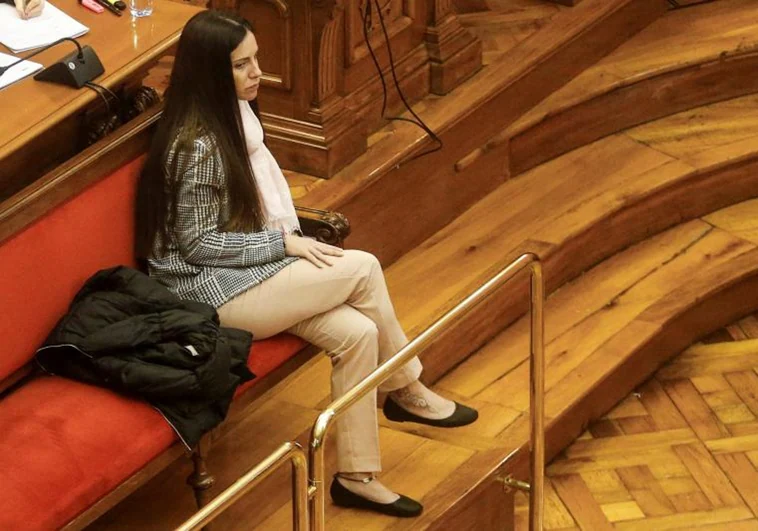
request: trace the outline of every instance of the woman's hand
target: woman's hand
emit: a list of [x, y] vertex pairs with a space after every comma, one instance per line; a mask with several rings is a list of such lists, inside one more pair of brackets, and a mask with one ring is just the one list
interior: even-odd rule
[[285, 248], [285, 255], [290, 256], [295, 256], [304, 258], [316, 266], [320, 268], [333, 265], [333, 261], [331, 257], [338, 257], [343, 255], [343, 250], [338, 247], [322, 243], [312, 239], [299, 236], [293, 234], [289, 234], [284, 236]]
[[40, 15], [44, 6], [45, 0], [15, 0], [15, 5], [20, 17], [23, 19], [29, 19]]

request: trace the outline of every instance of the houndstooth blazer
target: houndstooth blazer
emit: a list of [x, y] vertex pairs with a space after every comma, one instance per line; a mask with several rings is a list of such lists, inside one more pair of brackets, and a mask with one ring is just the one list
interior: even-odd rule
[[[152, 257], [148, 259], [149, 274], [182, 298], [205, 302], [217, 308], [234, 297], [272, 276], [297, 258], [285, 256], [283, 233], [276, 231], [264, 231], [248, 233], [223, 232], [219, 229], [228, 219], [228, 191], [222, 162], [211, 138], [203, 137], [195, 140], [192, 153], [179, 153], [178, 168], [187, 168], [181, 179], [177, 196], [177, 212], [173, 230], [169, 235], [165, 254], [159, 254], [161, 242], [156, 241]], [[168, 165], [175, 155], [170, 152]]]

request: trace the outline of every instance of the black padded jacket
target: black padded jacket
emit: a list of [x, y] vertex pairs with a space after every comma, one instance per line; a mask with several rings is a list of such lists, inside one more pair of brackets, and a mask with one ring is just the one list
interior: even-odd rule
[[237, 385], [255, 377], [245, 365], [253, 337], [249, 332], [220, 327], [216, 310], [207, 304], [179, 299], [157, 281], [134, 269], [121, 266], [98, 272], [89, 279], [75, 297], [67, 313], [58, 323], [36, 355], [36, 361], [43, 370], [146, 400], [160, 411], [188, 448], [195, 447], [202, 434], [216, 426], [225, 418]]

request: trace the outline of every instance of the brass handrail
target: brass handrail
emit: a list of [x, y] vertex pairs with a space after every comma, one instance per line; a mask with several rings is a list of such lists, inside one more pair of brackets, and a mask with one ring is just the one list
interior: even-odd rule
[[312, 531], [323, 531], [325, 527], [325, 511], [324, 444], [327, 432], [335, 417], [341, 414], [354, 403], [376, 388], [450, 326], [461, 319], [498, 288], [528, 266], [531, 274], [530, 387], [531, 453], [530, 459], [532, 480], [530, 488], [530, 531], [541, 531], [543, 526], [543, 504], [545, 446], [544, 435], [544, 288], [542, 269], [539, 257], [531, 252], [522, 255], [504, 268], [430, 326], [343, 396], [331, 402], [316, 420], [312, 429], [309, 443], [310, 505], [310, 522]]
[[293, 509], [293, 528], [297, 531], [306, 531], [308, 527], [308, 515], [307, 511], [308, 497], [307, 466], [305, 452], [299, 444], [292, 442], [286, 442], [251, 470], [230, 486], [176, 529], [176, 531], [186, 531], [197, 530], [210, 523], [224, 511], [247, 493], [280, 466], [288, 461], [292, 461]]

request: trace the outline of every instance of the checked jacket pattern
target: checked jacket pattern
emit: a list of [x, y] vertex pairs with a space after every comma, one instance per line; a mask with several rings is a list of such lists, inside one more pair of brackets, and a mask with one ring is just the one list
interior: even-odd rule
[[217, 308], [241, 293], [271, 277], [297, 258], [285, 256], [283, 233], [266, 230], [250, 233], [224, 232], [219, 229], [228, 218], [228, 194], [222, 161], [211, 138], [197, 138], [191, 151], [169, 154], [168, 165], [177, 155], [177, 167], [184, 169], [177, 195], [176, 219], [164, 255], [159, 255], [161, 241], [156, 241], [153, 256], [148, 261], [150, 275], [165, 285], [181, 298], [204, 302]]

